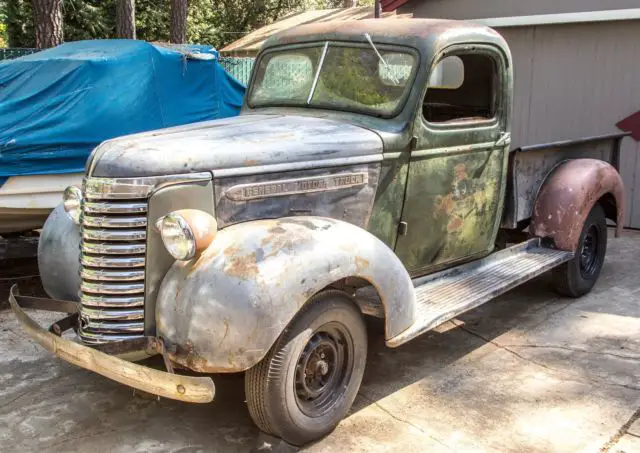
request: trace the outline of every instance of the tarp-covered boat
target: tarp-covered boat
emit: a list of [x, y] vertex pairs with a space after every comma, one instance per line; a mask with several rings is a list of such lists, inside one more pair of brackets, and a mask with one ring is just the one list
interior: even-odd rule
[[225, 72], [217, 60], [217, 51], [204, 46], [166, 46], [131, 40], [73, 41], [54, 48], [0, 64], [0, 233], [21, 231], [40, 227], [48, 214], [61, 200], [60, 194], [69, 184], [80, 184], [85, 163], [92, 149], [104, 140], [137, 132], [238, 115], [245, 87]]

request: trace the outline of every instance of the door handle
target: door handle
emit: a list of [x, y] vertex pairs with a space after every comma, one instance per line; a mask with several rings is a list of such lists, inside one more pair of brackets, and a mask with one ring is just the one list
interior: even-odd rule
[[508, 146], [511, 142], [511, 134], [508, 132], [504, 132], [498, 139], [495, 144], [495, 147], [501, 147]]

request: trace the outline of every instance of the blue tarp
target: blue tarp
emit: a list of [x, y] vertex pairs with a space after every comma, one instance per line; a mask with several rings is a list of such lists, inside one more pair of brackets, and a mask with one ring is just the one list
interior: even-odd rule
[[[92, 149], [104, 140], [127, 134], [236, 115], [240, 109], [245, 88], [219, 65], [215, 50], [201, 46], [182, 47], [177, 51], [142, 41], [126, 40], [73, 41], [51, 49], [0, 64], [0, 183], [9, 176], [81, 172]], [[208, 60], [189, 58], [187, 52], [207, 53], [216, 57]]]

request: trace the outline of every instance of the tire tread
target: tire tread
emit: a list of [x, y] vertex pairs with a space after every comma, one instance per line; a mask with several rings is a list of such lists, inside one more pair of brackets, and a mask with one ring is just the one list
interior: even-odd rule
[[268, 408], [269, 400], [268, 390], [274, 382], [286, 377], [286, 373], [283, 369], [288, 354], [291, 347], [291, 341], [297, 332], [293, 326], [296, 320], [302, 317], [316, 306], [318, 300], [330, 300], [334, 298], [351, 299], [348, 294], [342, 291], [330, 289], [321, 292], [310, 298], [291, 321], [262, 360], [247, 371], [245, 375], [245, 392], [248, 409], [251, 417], [259, 429], [266, 433], [283, 438], [287, 437], [285, 432], [279, 432], [276, 421], [271, 419]]

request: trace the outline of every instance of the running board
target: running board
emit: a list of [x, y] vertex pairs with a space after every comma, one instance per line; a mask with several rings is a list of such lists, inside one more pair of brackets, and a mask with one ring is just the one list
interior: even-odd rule
[[485, 258], [449, 269], [414, 280], [416, 300], [416, 318], [414, 324], [397, 336], [387, 341], [387, 346], [396, 347], [437, 326], [500, 295], [517, 286], [573, 258], [573, 253], [541, 247], [539, 237], [492, 254]]

